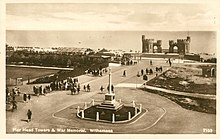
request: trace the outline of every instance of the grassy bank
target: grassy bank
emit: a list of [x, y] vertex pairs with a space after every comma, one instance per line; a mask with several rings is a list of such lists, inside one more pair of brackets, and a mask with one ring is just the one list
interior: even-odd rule
[[152, 90], [144, 88], [143, 90], [146, 91], [156, 94], [160, 95], [169, 99], [173, 101], [182, 107], [186, 109], [201, 112], [213, 114], [216, 114], [216, 100], [206, 99], [197, 98], [191, 97], [182, 96], [173, 94], [169, 94], [162, 92], [154, 90]]
[[212, 77], [207, 78], [202, 76], [201, 74], [201, 70], [199, 68], [183, 67], [174, 67], [169, 70], [165, 72], [159, 76], [147, 82], [147, 85], [152, 86], [178, 91], [191, 93], [208, 94], [215, 95], [216, 93], [216, 78]]

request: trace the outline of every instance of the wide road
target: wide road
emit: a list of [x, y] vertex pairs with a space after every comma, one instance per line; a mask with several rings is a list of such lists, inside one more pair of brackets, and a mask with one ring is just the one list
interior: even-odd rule
[[[132, 125], [112, 125], [76, 119], [75, 114], [76, 111], [75, 106], [82, 104], [85, 102], [89, 102], [93, 99], [98, 100], [104, 99], [104, 94], [100, 94], [99, 88], [102, 84], [106, 88], [108, 81], [108, 74], [105, 74], [101, 77], [92, 77], [88, 75], [83, 75], [79, 77], [79, 79], [82, 88], [84, 84], [90, 84], [91, 88], [91, 92], [87, 92], [81, 91], [80, 95], [70, 95], [70, 91], [55, 91], [45, 96], [37, 97], [33, 96], [31, 102], [26, 103], [18, 102], [18, 110], [14, 112], [7, 112], [6, 115], [7, 119], [6, 123], [7, 133], [19, 133], [19, 129], [25, 128], [29, 129], [34, 128], [52, 129], [50, 128], [69, 128], [80, 129], [84, 128], [89, 129], [93, 128], [96, 129], [112, 129], [116, 133], [163, 133], [204, 133], [203, 129], [212, 129], [215, 133], [216, 125], [216, 115], [197, 112], [184, 109], [175, 103], [164, 97], [137, 89], [136, 86], [143, 83], [142, 77], [136, 77], [138, 71], [142, 69], [163, 65], [163, 69], [166, 69], [168, 65], [163, 61], [153, 61], [153, 66], [149, 66], [149, 60], [143, 60], [136, 65], [117, 67], [112, 68], [112, 81], [115, 86], [120, 86], [115, 88], [116, 99], [121, 99], [125, 102], [130, 102], [133, 100], [138, 103], [143, 104], [143, 108], [148, 109], [150, 113], [147, 113], [141, 118], [137, 120]], [[20, 86], [21, 92], [32, 93], [32, 85], [26, 86]], [[33, 113], [33, 117], [32, 121], [28, 123], [24, 120], [28, 119], [26, 115], [28, 109], [31, 109]], [[67, 112], [72, 111], [69, 115], [65, 116], [67, 113], [63, 113], [64, 116], [58, 116], [61, 111], [67, 109]], [[125, 69], [127, 72], [127, 76], [123, 78], [122, 74]], [[73, 118], [69, 117], [72, 113]], [[152, 75], [151, 78], [156, 75]]]

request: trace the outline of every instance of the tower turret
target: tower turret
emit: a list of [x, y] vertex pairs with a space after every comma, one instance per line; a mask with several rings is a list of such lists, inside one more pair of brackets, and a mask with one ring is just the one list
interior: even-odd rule
[[187, 36], [187, 40], [190, 44], [191, 40], [190, 36]]
[[169, 40], [169, 44], [170, 46], [174, 45], [174, 40]]
[[147, 52], [146, 43], [145, 44], [146, 39], [145, 41], [145, 35], [142, 35], [142, 53], [143, 53]]

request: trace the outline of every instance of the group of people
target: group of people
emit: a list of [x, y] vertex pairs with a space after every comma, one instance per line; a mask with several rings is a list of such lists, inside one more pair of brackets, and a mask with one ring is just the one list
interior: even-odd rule
[[[69, 78], [71, 77], [67, 78], [67, 80], [58, 81], [54, 81], [49, 84], [51, 85], [47, 85], [43, 87], [42, 85], [38, 86], [33, 86], [33, 90], [34, 92], [37, 96], [42, 95], [47, 95], [45, 94], [52, 92], [50, 91], [65, 90], [70, 90], [72, 95], [74, 94], [78, 94], [79, 93], [81, 89], [80, 88], [80, 84], [78, 80], [78, 78]], [[88, 83], [86, 91], [87, 90], [91, 91], [90, 90], [90, 87]], [[85, 88], [84, 89], [85, 91]]]
[[7, 86], [6, 88], [6, 105], [7, 103], [9, 107], [10, 106], [7, 110], [11, 110], [12, 112], [17, 109], [17, 102], [15, 98], [17, 94], [18, 95], [21, 93], [19, 89], [19, 88], [16, 87], [12, 89], [12, 90], [11, 92]]
[[87, 75], [88, 74], [92, 74], [94, 76], [103, 76], [103, 74], [108, 72], [109, 71], [105, 68], [101, 68], [99, 69], [92, 69], [94, 70], [90, 69], [89, 69], [85, 71]]
[[50, 92], [51, 92], [52, 89], [51, 88], [49, 85], [43, 87], [42, 85], [38, 86], [33, 86], [33, 90], [34, 94], [38, 96], [41, 95], [45, 95]]
[[[19, 88], [17, 87], [12, 88], [10, 92], [10, 90], [7, 86], [6, 91], [6, 104], [11, 107], [6, 108], [8, 109], [6, 110], [11, 110], [13, 112], [15, 110], [17, 110], [17, 101], [16, 96], [19, 96], [21, 93]], [[27, 102], [31, 100], [31, 95], [29, 94], [24, 93], [23, 96], [23, 102]]]
[[[145, 71], [145, 73], [143, 69], [141, 69], [141, 74], [139, 74], [139, 70], [137, 75], [138, 77], [143, 76], [143, 80], [148, 80], [148, 76], [147, 75], [150, 75], [153, 74], [153, 70], [152, 69], [148, 69], [147, 67]], [[146, 74], [145, 74], [146, 73]]]
[[74, 83], [70, 83], [71, 96], [72, 95], [77, 93], [78, 95], [80, 91], [80, 83], [76, 82]]
[[[151, 69], [146, 68], [145, 71], [146, 74], [149, 75], [153, 74], [153, 70], [150, 68]], [[141, 75], [144, 75], [144, 71], [145, 70], [141, 69]]]
[[86, 92], [90, 92], [91, 90], [90, 84], [86, 84], [88, 85], [84, 85], [84, 91]]
[[66, 80], [56, 81], [51, 82], [49, 86], [51, 89], [51, 91], [64, 90], [71, 90], [73, 88], [73, 84], [80, 82], [78, 80], [78, 78], [74, 78], [68, 77]]
[[26, 102], [28, 101], [26, 100], [30, 101], [31, 99], [31, 95], [29, 94], [24, 93], [23, 96], [23, 101]]
[[[104, 90], [104, 89], [103, 85], [101, 85], [100, 90], [102, 94]], [[115, 86], [111, 85], [111, 90], [114, 94], [114, 87]], [[109, 84], [107, 87], [107, 91], [109, 92], [110, 91]]]
[[161, 65], [160, 67], [156, 67], [156, 72], [162, 72], [163, 70]]
[[14, 87], [13, 89], [12, 87], [12, 93], [15, 95], [20, 95], [20, 93], [21, 93], [19, 88], [18, 87]]
[[51, 91], [60, 90], [69, 90], [71, 91], [71, 95], [75, 94], [79, 94], [80, 90], [81, 90], [80, 88], [80, 84], [78, 78], [73, 78], [69, 77], [65, 80], [51, 82], [49, 86], [50, 86], [51, 90]]
[[137, 63], [137, 61], [129, 60], [125, 60], [120, 63], [123, 65], [136, 65]]
[[70, 90], [70, 85], [68, 81], [62, 81], [64, 80], [60, 81], [54, 81], [50, 83], [50, 85], [51, 91], [62, 90]]

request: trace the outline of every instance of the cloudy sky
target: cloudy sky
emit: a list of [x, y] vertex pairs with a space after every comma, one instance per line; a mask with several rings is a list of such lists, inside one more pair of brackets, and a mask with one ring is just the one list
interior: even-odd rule
[[[207, 51], [215, 52], [216, 33], [211, 31], [215, 31], [216, 27], [216, 13], [213, 5], [203, 4], [186, 4], [164, 3], [81, 3], [34, 3], [36, 4], [18, 3], [15, 4], [11, 3], [6, 5], [6, 33], [7, 43], [14, 45], [43, 46], [68, 46], [81, 47], [104, 48], [112, 49], [119, 48], [126, 50], [141, 50], [141, 43], [140, 39], [142, 34], [145, 34], [147, 38], [161, 39], [163, 42], [164, 48], [168, 48], [168, 39], [186, 38], [189, 30], [192, 39], [193, 51]], [[170, 31], [168, 32], [157, 32], [159, 31]], [[178, 32], [171, 32], [173, 31], [180, 31]], [[208, 43], [206, 42], [215, 42], [213, 43]]]
[[142, 4], [138, 3], [137, 4], [131, 3], [116, 3], [112, 4], [106, 3], [73, 3], [75, 4], [65, 3], [61, 4], [51, 3], [50, 4], [46, 3], [25, 4], [6, 4], [6, 28], [9, 30], [78, 30], [168, 30], [209, 30], [215, 27], [216, 14], [214, 10], [213, 5], [201, 4], [181, 4], [169, 3], [165, 4], [157, 3], [146, 3]]

